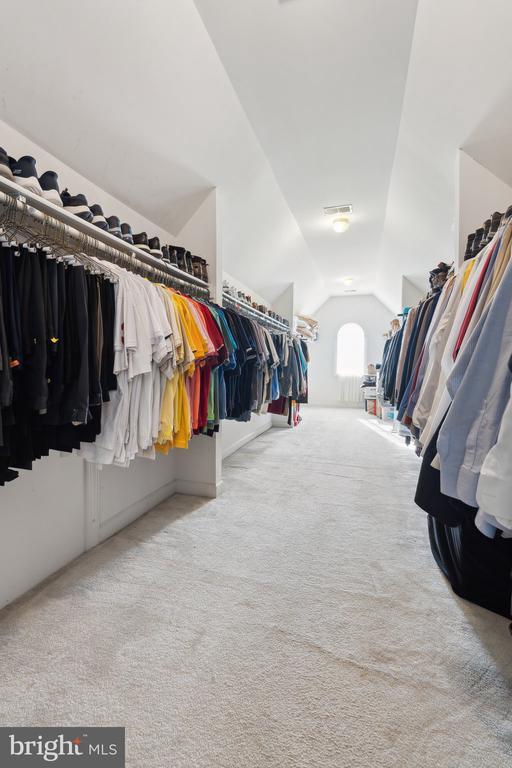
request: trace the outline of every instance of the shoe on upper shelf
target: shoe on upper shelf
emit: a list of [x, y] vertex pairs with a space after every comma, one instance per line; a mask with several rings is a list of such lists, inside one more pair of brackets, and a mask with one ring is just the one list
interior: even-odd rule
[[119, 238], [122, 238], [120, 218], [115, 215], [112, 215], [106, 219], [108, 225], [108, 229], [109, 233]]
[[475, 233], [470, 233], [467, 239], [467, 243], [465, 253], [465, 258], [466, 260], [471, 258], [472, 256], [472, 252], [473, 244], [475, 237]]
[[489, 242], [488, 237], [490, 229], [491, 223], [491, 219], [489, 218], [484, 222], [483, 227], [484, 231], [481, 242], [482, 247], [486, 245]]
[[9, 163], [9, 157], [4, 149], [0, 146], [0, 174], [6, 178], [12, 181], [13, 179], [13, 173]]
[[13, 158], [9, 158], [9, 163], [15, 182], [28, 191], [40, 196], [42, 196], [42, 190], [38, 179], [35, 159], [30, 156], [23, 156], [17, 161]]
[[148, 244], [150, 251], [151, 255], [155, 256], [157, 258], [162, 259], [163, 254], [160, 246], [160, 242], [158, 237], [154, 237], [148, 240]]
[[148, 253], [151, 251], [148, 244], [148, 238], [146, 232], [141, 232], [133, 235], [133, 244], [140, 249]]
[[161, 248], [162, 254], [162, 260], [167, 263], [170, 264], [169, 246], [164, 244]]
[[103, 212], [102, 207], [98, 204], [94, 204], [90, 206], [90, 210], [93, 215], [92, 224], [96, 226], [104, 231], [108, 231], [109, 226]]
[[207, 283], [209, 282], [208, 271], [208, 266], [206, 261], [204, 258], [200, 258], [201, 275], [201, 279], [205, 282]]
[[167, 246], [168, 250], [169, 260], [170, 264], [174, 266], [178, 266], [177, 249], [177, 247], [173, 245], [169, 245]]
[[88, 205], [87, 199], [84, 194], [72, 195], [70, 194], [67, 188], [61, 193], [61, 199], [65, 210], [77, 216], [83, 220], [92, 223], [93, 215]]
[[47, 171], [39, 177], [39, 182], [42, 192], [43, 197], [58, 206], [62, 207], [63, 205], [60, 194], [58, 182], [58, 174], [54, 171]]
[[188, 274], [193, 275], [194, 273], [193, 267], [192, 256], [190, 252], [186, 250], [185, 254], [186, 270]]
[[127, 223], [121, 223], [121, 233], [122, 239], [130, 244], [134, 244], [133, 238], [133, 234], [131, 226]]
[[472, 246], [472, 255], [475, 256], [479, 253], [482, 248], [481, 242], [484, 232], [484, 227], [476, 228], [475, 235]]
[[200, 258], [195, 255], [191, 255], [193, 274], [195, 278], [202, 279], [201, 262]]
[[496, 211], [492, 214], [491, 219], [491, 223], [487, 238], [487, 242], [491, 241], [498, 230], [503, 216], [504, 214]]
[[185, 248], [181, 247], [175, 247], [174, 249], [176, 253], [176, 266], [183, 271], [187, 271], [185, 256]]

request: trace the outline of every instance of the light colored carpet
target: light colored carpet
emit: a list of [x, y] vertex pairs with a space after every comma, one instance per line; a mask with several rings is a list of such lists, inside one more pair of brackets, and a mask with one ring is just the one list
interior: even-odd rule
[[215, 502], [176, 496], [79, 560], [46, 585], [0, 614], [1, 725], [126, 725], [128, 766], [156, 768], [506, 768], [512, 757], [512, 644], [505, 620], [455, 598], [430, 557], [424, 514], [412, 504], [418, 461], [411, 451], [390, 437], [375, 432], [361, 411], [307, 409], [299, 431], [272, 430], [227, 460], [224, 492]]

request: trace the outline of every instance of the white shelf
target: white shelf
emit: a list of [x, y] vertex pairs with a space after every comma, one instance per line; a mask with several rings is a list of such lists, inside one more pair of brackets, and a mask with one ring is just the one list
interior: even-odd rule
[[84, 241], [84, 235], [92, 240], [99, 249], [106, 251], [112, 249], [162, 271], [178, 279], [205, 289], [209, 289], [209, 284], [177, 267], [155, 257], [141, 249], [103, 230], [56, 205], [42, 197], [29, 192], [22, 187], [0, 175], [0, 206], [12, 205], [15, 200], [20, 215], [33, 217], [34, 223], [42, 225], [45, 221], [44, 217], [51, 217], [65, 227], [66, 236], [73, 243], [79, 246]]
[[291, 328], [287, 325], [256, 309], [247, 302], [231, 295], [231, 294], [223, 290], [223, 300], [229, 301], [247, 311], [255, 315], [257, 319], [261, 319], [276, 326], [280, 330], [291, 332]]

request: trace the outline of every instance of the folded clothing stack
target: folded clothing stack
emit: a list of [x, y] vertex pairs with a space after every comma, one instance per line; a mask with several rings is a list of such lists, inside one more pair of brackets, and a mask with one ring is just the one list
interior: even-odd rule
[[296, 321], [296, 331], [304, 338], [314, 341], [317, 337], [319, 324], [317, 320], [305, 315], [298, 315]]

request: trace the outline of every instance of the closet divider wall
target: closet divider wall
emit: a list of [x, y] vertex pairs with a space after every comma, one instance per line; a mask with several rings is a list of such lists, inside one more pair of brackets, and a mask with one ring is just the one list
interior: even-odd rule
[[[217, 440], [199, 437], [192, 440], [188, 449], [182, 452], [174, 451], [153, 461], [141, 458], [135, 459], [128, 470], [114, 466], [98, 467], [75, 455], [51, 453], [41, 461], [35, 462], [31, 472], [0, 489], [0, 522], [2, 529], [0, 540], [0, 606], [7, 604], [84, 551], [116, 532], [161, 501], [177, 492], [211, 497], [216, 495], [221, 481], [220, 451]], [[59, 209], [45, 208], [45, 202], [40, 198], [32, 199], [26, 193], [23, 201], [32, 202], [32, 207], [22, 201], [18, 214], [37, 229], [41, 209], [48, 211], [62, 222], [62, 235], [79, 243], [88, 235], [102, 246], [123, 249], [121, 242], [95, 229], [88, 231], [89, 225]], [[186, 236], [191, 240], [193, 228], [197, 229], [197, 238], [204, 241], [205, 233], [212, 239], [208, 242], [211, 280], [215, 291], [216, 240], [215, 192], [212, 192], [207, 205], [203, 205], [188, 224]], [[140, 260], [173, 274], [174, 280], [180, 279], [177, 272], [145, 254], [140, 254]], [[2, 203], [11, 207], [11, 221], [15, 224], [13, 198], [9, 196], [9, 181], [3, 184]], [[187, 275], [185, 279], [189, 287], [201, 283]], [[64, 177], [67, 170], [55, 160], [55, 166]], [[181, 239], [179, 234], [175, 237], [167, 234], [168, 243]], [[153, 230], [152, 222], [146, 222], [145, 229]], [[39, 150], [35, 147], [29, 149], [36, 157]], [[27, 143], [24, 139], [22, 152], [27, 150]], [[99, 200], [103, 193], [98, 190]]]
[[[307, 355], [286, 326], [263, 315], [249, 318], [245, 308], [232, 307], [221, 291], [221, 269], [217, 246], [216, 192], [210, 193], [176, 238], [165, 234], [167, 242], [181, 240], [208, 259], [210, 285], [101, 230], [6, 179], [0, 177], [0, 207], [2, 286], [0, 337], [3, 433], [0, 437], [0, 499], [2, 534], [0, 541], [0, 605], [6, 604], [84, 551], [106, 538], [174, 492], [214, 497], [221, 482], [221, 442], [213, 438], [223, 418], [249, 421], [253, 413], [264, 412], [270, 401], [307, 391]], [[17, 357], [14, 317], [23, 318], [23, 353]], [[67, 452], [60, 458], [49, 456], [50, 449]], [[17, 474], [32, 469], [17, 481]]]

